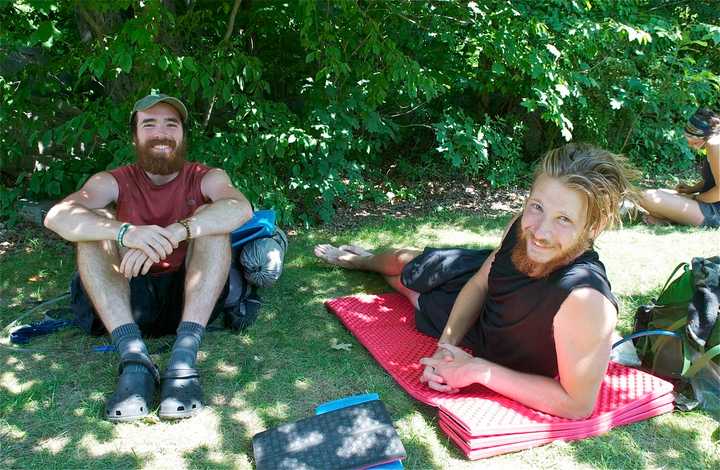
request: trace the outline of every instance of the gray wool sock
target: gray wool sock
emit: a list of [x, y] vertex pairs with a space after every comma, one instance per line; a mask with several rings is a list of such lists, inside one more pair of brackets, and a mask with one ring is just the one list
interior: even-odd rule
[[[118, 327], [111, 332], [112, 341], [121, 359], [127, 354], [132, 353], [139, 353], [150, 356], [143, 339], [142, 339], [140, 330], [137, 324], [133, 323], [128, 323]], [[123, 370], [123, 374], [127, 372], [143, 372], [151, 374], [145, 366], [138, 364], [127, 364]]]
[[199, 348], [201, 342], [205, 331], [205, 327], [197, 323], [186, 321], [182, 321], [177, 330], [177, 337], [172, 350], [170, 359], [167, 368], [172, 369], [194, 368]]

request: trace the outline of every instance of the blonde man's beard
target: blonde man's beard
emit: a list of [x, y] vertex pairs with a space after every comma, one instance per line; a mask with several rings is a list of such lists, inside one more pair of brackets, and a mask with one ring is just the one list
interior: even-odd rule
[[548, 262], [542, 263], [536, 262], [530, 259], [527, 253], [527, 244], [528, 234], [518, 226], [518, 240], [511, 253], [511, 260], [516, 269], [530, 277], [535, 278], [543, 278], [548, 276], [553, 272], [560, 268], [568, 265], [592, 246], [592, 241], [583, 236], [570, 247], [559, 254]]

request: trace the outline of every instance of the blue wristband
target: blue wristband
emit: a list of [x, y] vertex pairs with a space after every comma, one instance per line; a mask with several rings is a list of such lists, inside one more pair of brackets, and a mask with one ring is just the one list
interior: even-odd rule
[[118, 232], [116, 240], [118, 245], [123, 248], [125, 247], [124, 242], [124, 237], [127, 231], [131, 225], [130, 223], [123, 223], [120, 228]]

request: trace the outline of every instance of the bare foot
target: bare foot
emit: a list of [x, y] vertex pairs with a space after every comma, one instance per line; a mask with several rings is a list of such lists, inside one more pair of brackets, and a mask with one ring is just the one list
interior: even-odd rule
[[374, 253], [356, 245], [342, 245], [337, 249], [344, 251], [357, 255], [362, 257], [373, 256]]
[[313, 253], [319, 258], [329, 264], [342, 267], [348, 269], [357, 269], [353, 262], [359, 258], [363, 258], [367, 256], [372, 256], [372, 253], [359, 247], [352, 247], [359, 252], [347, 250], [343, 247], [337, 248], [328, 244], [322, 244], [316, 246]]
[[636, 219], [640, 215], [646, 213], [642, 208], [633, 202], [624, 198], [620, 204], [619, 213], [622, 218], [626, 218], [630, 220]]

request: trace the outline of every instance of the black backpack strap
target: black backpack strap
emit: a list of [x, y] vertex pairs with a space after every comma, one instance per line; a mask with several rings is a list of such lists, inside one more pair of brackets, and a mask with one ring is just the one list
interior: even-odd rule
[[[639, 331], [626, 336], [612, 345], [611, 350], [626, 342], [638, 338], [648, 336], [668, 336], [677, 338], [681, 341], [683, 357], [683, 361], [682, 370], [680, 375], [684, 377], [690, 377], [695, 374], [700, 367], [697, 362], [691, 365], [692, 357], [692, 353], [691, 348], [687, 347], [686, 342], [683, 335], [674, 331], [658, 329]], [[702, 365], [706, 364], [713, 356], [720, 354], [720, 347], [712, 349], [718, 349], [713, 354], [702, 363]], [[703, 355], [702, 359], [705, 359]]]
[[649, 330], [639, 331], [626, 336], [612, 345], [611, 349], [614, 349], [618, 346], [628, 341], [638, 338], [648, 336], [654, 336], [658, 335], [675, 337], [682, 340], [682, 335], [676, 332], [668, 330], [656, 329]]

